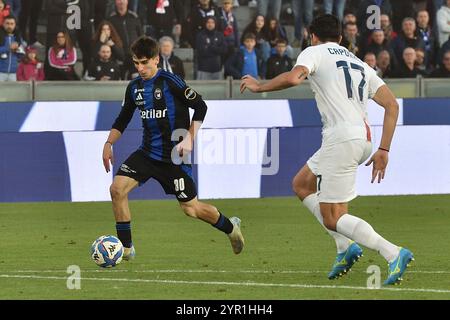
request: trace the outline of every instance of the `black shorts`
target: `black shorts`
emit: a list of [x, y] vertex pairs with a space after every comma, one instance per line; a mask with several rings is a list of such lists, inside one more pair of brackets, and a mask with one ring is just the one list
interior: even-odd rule
[[194, 199], [197, 195], [195, 183], [192, 176], [192, 170], [191, 165], [184, 164], [180, 165], [154, 160], [145, 155], [143, 151], [137, 150], [128, 157], [120, 167], [117, 173], [117, 175], [129, 177], [139, 182], [141, 185], [151, 178], [156, 179], [161, 185], [166, 193], [167, 194], [175, 194], [179, 202], [186, 202]]

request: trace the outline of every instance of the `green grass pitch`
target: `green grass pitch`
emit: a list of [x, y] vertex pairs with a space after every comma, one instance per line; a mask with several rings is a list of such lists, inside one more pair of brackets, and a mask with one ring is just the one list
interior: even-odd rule
[[[359, 197], [351, 203], [350, 212], [370, 222], [377, 232], [392, 242], [407, 247], [414, 252], [416, 260], [406, 273], [402, 285], [378, 289], [367, 289], [367, 267], [377, 264], [381, 270], [381, 282], [386, 278], [387, 265], [383, 258], [375, 252], [364, 248], [364, 256], [343, 279], [331, 281], [326, 277], [335, 257], [335, 244], [313, 217], [295, 197], [206, 201], [215, 205], [229, 217], [234, 215], [241, 216], [246, 245], [241, 255], [233, 254], [227, 237], [207, 224], [184, 216], [176, 201], [131, 201], [133, 239], [137, 252], [136, 259], [130, 262], [125, 261], [111, 269], [102, 269], [96, 266], [89, 256], [90, 245], [101, 234], [115, 234], [114, 222], [110, 203], [0, 203], [0, 241], [2, 249], [0, 260], [0, 299], [269, 299], [450, 299], [450, 195], [431, 196]], [[67, 268], [70, 264], [81, 267], [81, 290], [67, 289]]]

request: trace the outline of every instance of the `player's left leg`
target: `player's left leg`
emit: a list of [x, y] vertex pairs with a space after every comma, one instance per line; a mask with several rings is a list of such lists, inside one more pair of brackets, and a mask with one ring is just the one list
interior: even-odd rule
[[215, 207], [209, 204], [199, 201], [196, 196], [194, 199], [186, 202], [179, 202], [180, 206], [186, 215], [190, 217], [197, 218], [210, 224], [214, 227], [223, 232], [229, 237], [234, 253], [238, 254], [242, 251], [244, 244], [244, 239], [240, 227], [241, 220], [237, 217], [233, 217], [229, 219], [224, 215]]
[[159, 163], [154, 173], [154, 178], [158, 180], [168, 194], [174, 194], [179, 202], [180, 206], [186, 215], [190, 217], [197, 218], [210, 224], [217, 229], [225, 233], [229, 237], [234, 253], [238, 254], [242, 251], [244, 244], [244, 240], [240, 228], [240, 219], [236, 217], [232, 217], [229, 219], [224, 215], [215, 207], [209, 204], [202, 202], [197, 199], [197, 195], [196, 186], [193, 178], [191, 166], [186, 164], [178, 165], [163, 163]]

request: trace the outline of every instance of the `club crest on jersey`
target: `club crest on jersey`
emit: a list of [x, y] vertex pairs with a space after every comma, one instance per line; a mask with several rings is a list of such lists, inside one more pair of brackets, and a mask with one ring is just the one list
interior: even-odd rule
[[185, 94], [186, 99], [190, 100], [194, 100], [196, 98], [197, 94], [194, 90], [189, 87], [187, 88], [186, 89], [184, 94]]
[[162, 92], [160, 88], [156, 88], [154, 92], [154, 97], [158, 100], [160, 100], [162, 97]]

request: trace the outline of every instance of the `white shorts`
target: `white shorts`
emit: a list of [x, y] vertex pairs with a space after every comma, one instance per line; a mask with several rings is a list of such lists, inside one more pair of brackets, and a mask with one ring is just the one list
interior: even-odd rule
[[355, 189], [356, 179], [356, 174], [358, 166], [367, 160], [371, 154], [372, 150], [372, 142], [365, 140], [352, 140], [322, 147], [306, 162], [309, 168], [317, 178], [317, 193], [319, 202], [330, 203], [346, 203], [357, 197]]

